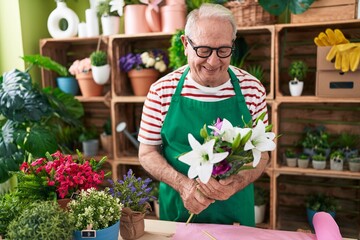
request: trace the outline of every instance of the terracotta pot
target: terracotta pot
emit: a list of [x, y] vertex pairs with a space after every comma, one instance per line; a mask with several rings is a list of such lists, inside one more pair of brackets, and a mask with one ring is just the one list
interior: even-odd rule
[[60, 207], [61, 208], [65, 210], [68, 210], [67, 204], [72, 200], [69, 198], [65, 198], [63, 199], [58, 199], [57, 201]]
[[134, 92], [134, 95], [139, 96], [146, 96], [150, 88], [151, 84], [155, 82], [158, 78], [159, 77], [159, 73], [157, 70], [153, 69], [143, 69], [139, 70], [133, 69], [128, 72], [128, 75], [131, 81], [132, 88]]
[[162, 7], [161, 8], [161, 14], [162, 32], [173, 33], [177, 30], [180, 29], [184, 29], [185, 25], [186, 13], [186, 5], [167, 5]]
[[90, 70], [89, 72], [85, 73], [76, 74], [76, 78], [78, 81], [81, 92], [83, 97], [101, 96], [103, 91], [103, 85], [100, 85], [96, 84], [93, 78], [92, 73]]
[[131, 209], [126, 207], [122, 209], [122, 211], [120, 221], [120, 233], [121, 237], [125, 240], [131, 240], [136, 239], [144, 235], [145, 231], [145, 225], [144, 223], [145, 213], [140, 212], [136, 211], [132, 211]]
[[151, 30], [146, 20], [145, 15], [147, 5], [139, 4], [134, 4], [132, 5], [126, 5], [124, 9], [124, 14], [125, 34], [131, 34], [146, 33], [151, 32]]
[[100, 136], [101, 145], [104, 151], [110, 156], [112, 156], [113, 152], [113, 139], [112, 135], [108, 135], [104, 133], [103, 132]]

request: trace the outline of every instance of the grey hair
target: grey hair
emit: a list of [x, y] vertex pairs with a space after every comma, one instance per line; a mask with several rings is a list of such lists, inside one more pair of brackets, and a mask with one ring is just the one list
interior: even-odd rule
[[233, 39], [235, 39], [236, 38], [237, 28], [235, 19], [231, 11], [222, 5], [209, 3], [204, 3], [197, 9], [195, 9], [188, 14], [186, 23], [185, 28], [185, 35], [191, 37], [192, 37], [193, 32], [196, 31], [196, 22], [203, 18], [215, 18], [220, 20], [221, 21], [226, 21], [230, 23], [233, 29]]

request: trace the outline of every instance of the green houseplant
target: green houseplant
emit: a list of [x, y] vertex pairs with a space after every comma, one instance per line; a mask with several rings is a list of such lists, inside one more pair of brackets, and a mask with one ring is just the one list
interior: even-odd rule
[[87, 156], [96, 156], [98, 152], [99, 148], [99, 134], [98, 134], [96, 126], [92, 125], [93, 126], [85, 127], [83, 128], [82, 132], [79, 137], [79, 141], [82, 143], [82, 147], [84, 155]]
[[112, 124], [110, 116], [109, 119], [108, 117], [103, 125], [103, 131], [100, 135], [100, 139], [102, 148], [110, 155], [114, 154], [113, 153], [113, 143], [112, 128], [111, 124]]
[[255, 209], [255, 223], [258, 224], [263, 222], [265, 217], [266, 205], [268, 203], [269, 199], [269, 192], [265, 190], [265, 189], [255, 185], [254, 190]]
[[345, 159], [348, 159], [350, 155], [357, 154], [358, 154], [357, 146], [358, 148], [360, 141], [360, 136], [356, 134], [351, 134], [346, 132], [342, 132], [336, 142], [335, 145], [341, 149], [344, 153], [345, 157]]
[[107, 56], [106, 52], [99, 50], [92, 52], [90, 56], [91, 65], [92, 73], [94, 80], [97, 84], [102, 85], [108, 82], [110, 75], [110, 70], [111, 72], [110, 66], [108, 63]]
[[9, 224], [8, 229], [7, 235], [7, 239], [11, 240], [42, 239], [56, 240], [58, 239], [71, 240], [72, 238], [74, 228], [73, 227], [73, 222], [68, 212], [64, 211], [55, 203], [51, 201], [37, 201], [30, 204], [27, 208], [23, 210], [21, 214]]
[[343, 168], [345, 157], [344, 153], [340, 150], [336, 150], [332, 152], [331, 151], [330, 158], [330, 168], [331, 170], [342, 171], [343, 169]]
[[123, 14], [123, 6], [118, 4], [118, 3], [111, 4], [112, 0], [104, 0], [99, 2], [97, 6], [97, 14], [99, 18], [100, 16], [103, 35], [105, 35], [118, 34], [120, 29], [120, 18]]
[[355, 154], [350, 155], [349, 158], [349, 170], [352, 172], [359, 172], [360, 170], [360, 157], [359, 155], [354, 153]]
[[289, 148], [287, 148], [284, 153], [287, 165], [287, 166], [292, 167], [296, 167], [297, 163], [297, 158], [296, 153], [293, 149]]
[[309, 163], [309, 155], [303, 153], [301, 154], [300, 155], [297, 160], [298, 166], [300, 168], [307, 168]]
[[316, 194], [311, 194], [306, 198], [305, 203], [307, 214], [307, 218], [310, 225], [313, 226], [312, 221], [313, 217], [316, 212], [323, 211], [328, 213], [334, 218], [336, 214], [336, 211], [339, 207], [337, 200], [333, 197], [325, 195], [325, 194], [318, 193]]
[[292, 78], [289, 82], [289, 87], [291, 96], [300, 96], [302, 93], [304, 83], [302, 80], [306, 77], [308, 70], [308, 66], [304, 61], [300, 60], [294, 60], [296, 61], [292, 61], [289, 67], [289, 71], [288, 72], [290, 77]]
[[326, 156], [320, 153], [318, 154], [314, 154], [312, 157], [312, 164], [314, 169], [325, 169], [326, 165]]
[[[0, 108], [0, 114], [4, 117], [0, 123], [0, 183], [10, 179], [10, 171], [18, 171], [20, 164], [31, 159], [44, 156], [46, 152], [53, 152], [62, 147], [60, 135], [57, 130], [59, 126], [71, 126], [73, 127], [82, 126], [80, 119], [84, 113], [81, 103], [71, 95], [65, 93], [58, 89], [45, 88], [41, 89], [38, 85], [33, 83], [29, 71], [35, 65], [31, 65], [24, 71], [20, 71], [16, 69], [5, 73], [0, 77], [0, 102], [1, 106], [8, 106], [5, 108]], [[44, 64], [51, 63], [51, 59], [44, 58]]]
[[184, 30], [180, 29], [181, 30], [176, 30], [176, 32], [172, 35], [171, 40], [171, 45], [168, 50], [169, 56], [169, 67], [176, 69], [186, 64], [187, 62], [187, 58], [184, 53], [184, 47], [181, 40], [181, 36], [184, 34]]

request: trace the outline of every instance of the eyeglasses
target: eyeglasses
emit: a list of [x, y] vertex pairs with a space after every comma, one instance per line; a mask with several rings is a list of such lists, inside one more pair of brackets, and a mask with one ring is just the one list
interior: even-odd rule
[[188, 36], [187, 38], [188, 42], [193, 49], [196, 53], [198, 57], [203, 58], [207, 58], [211, 56], [213, 51], [216, 50], [216, 53], [219, 58], [225, 58], [229, 57], [232, 53], [234, 49], [234, 47], [223, 46], [218, 48], [214, 48], [207, 46], [199, 46], [195, 47], [193, 42], [192, 41]]

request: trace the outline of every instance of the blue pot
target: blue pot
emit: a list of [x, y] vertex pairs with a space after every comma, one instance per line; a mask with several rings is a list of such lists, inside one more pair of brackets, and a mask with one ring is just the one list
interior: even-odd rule
[[118, 240], [119, 233], [120, 221], [117, 221], [115, 224], [107, 228], [95, 231], [96, 233], [96, 237], [90, 236], [90, 234], [87, 238], [85, 233], [82, 237], [82, 231], [74, 231], [73, 237], [74, 235], [74, 240], [84, 240], [88, 239], [93, 240]]
[[[311, 227], [312, 229], [313, 227], [313, 220], [312, 222], [314, 215], [319, 211], [315, 211], [311, 209], [308, 208], [306, 209], [307, 213], [307, 218], [308, 222]], [[327, 212], [334, 218], [335, 218], [335, 212]]]
[[73, 77], [57, 77], [56, 80], [57, 80], [57, 84], [58, 88], [62, 90], [63, 92], [74, 95], [75, 96], [78, 94], [79, 90], [79, 86], [77, 80]]

